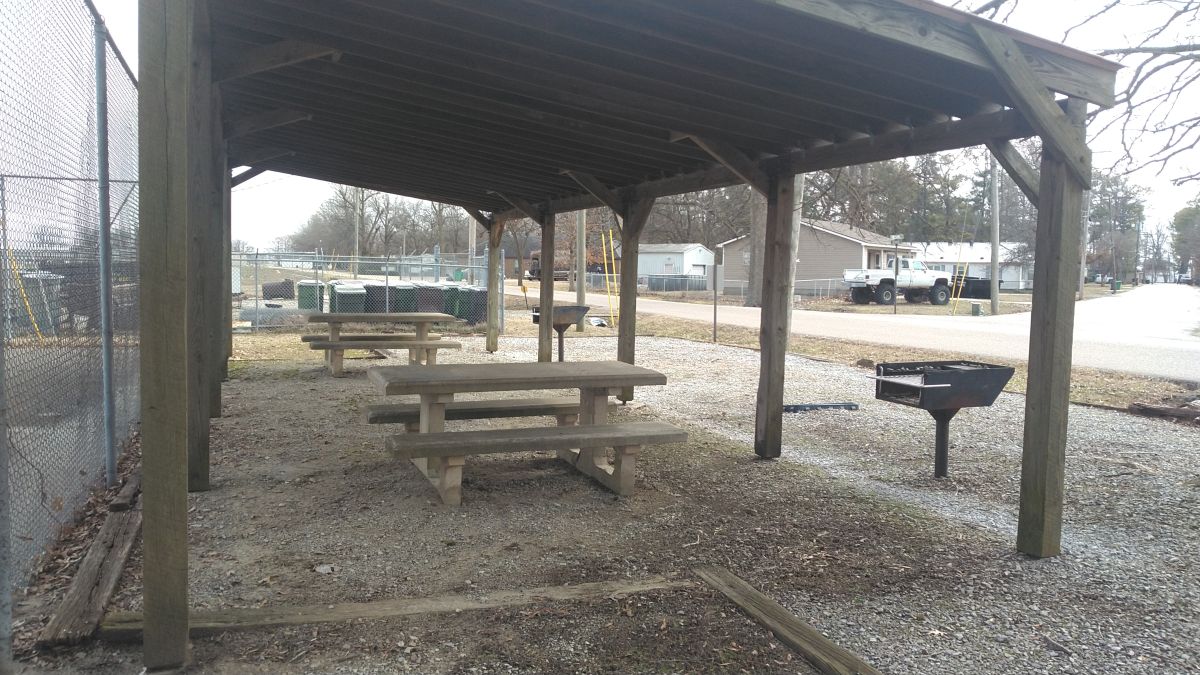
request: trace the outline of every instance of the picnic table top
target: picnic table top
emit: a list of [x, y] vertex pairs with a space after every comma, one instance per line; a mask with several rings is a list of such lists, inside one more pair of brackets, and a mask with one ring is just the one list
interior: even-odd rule
[[458, 364], [436, 365], [420, 368], [388, 366], [369, 368], [368, 377], [384, 395], [418, 394], [446, 394], [478, 392], [551, 389], [612, 388], [667, 384], [666, 375], [653, 370], [616, 361], [586, 361], [582, 362], [537, 362], [494, 364]]
[[307, 321], [315, 323], [424, 323], [457, 322], [461, 320], [450, 314], [431, 312], [403, 312], [401, 313], [318, 313], [309, 315]]

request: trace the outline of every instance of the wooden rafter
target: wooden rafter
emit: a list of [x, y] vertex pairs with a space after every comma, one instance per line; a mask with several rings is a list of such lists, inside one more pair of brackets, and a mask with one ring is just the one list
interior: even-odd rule
[[[759, 162], [759, 167], [768, 173], [790, 167], [793, 173], [804, 173], [979, 145], [994, 139], [1013, 139], [1030, 137], [1037, 134], [1020, 113], [1011, 109], [978, 115], [974, 117], [885, 133], [868, 138], [794, 151], [785, 155]], [[624, 199], [654, 198], [738, 184], [744, 182], [726, 167], [718, 166], [657, 180], [648, 181], [613, 190]], [[558, 213], [603, 205], [589, 193], [550, 201], [547, 205]], [[508, 219], [525, 217], [514, 212], [500, 214]]]
[[973, 24], [972, 28], [990, 59], [998, 78], [1011, 95], [1018, 110], [1022, 112], [1038, 132], [1045, 144], [1062, 157], [1071, 173], [1087, 190], [1091, 188], [1091, 153], [1086, 144], [1072, 128], [1066, 114], [1054, 101], [1045, 81], [1030, 67], [1022, 50], [1012, 38], [991, 28]]
[[581, 187], [607, 207], [620, 214], [623, 209], [623, 202], [617, 194], [592, 175], [581, 171], [565, 171], [564, 173], [576, 182]]
[[1030, 165], [1012, 143], [1008, 141], [993, 141], [986, 142], [986, 145], [1018, 187], [1035, 206], [1039, 204], [1039, 186], [1040, 178], [1037, 170]]
[[266, 167], [260, 166], [254, 166], [234, 176], [230, 180], [230, 187], [236, 187], [254, 178], [268, 170]]
[[[934, 51], [941, 57], [971, 66], [986, 68], [990, 66], [989, 59], [979, 52], [971, 31], [981, 29], [993, 32], [1011, 42], [1015, 31], [926, 0], [897, 0], [891, 4], [863, 0], [758, 0], [765, 3], [776, 5], [821, 21], [850, 28], [856, 33]], [[1077, 53], [1068, 56], [1059, 44], [1021, 34], [1023, 49], [1016, 51], [1025, 66], [1051, 89], [1105, 107], [1115, 105], [1115, 68], [1097, 57], [1082, 59]]]
[[341, 54], [339, 50], [324, 46], [295, 40], [283, 40], [254, 48], [232, 59], [216, 71], [214, 80], [219, 83], [273, 70], [302, 62], [325, 57], [332, 57], [336, 60]]
[[690, 139], [699, 147], [762, 195], [766, 195], [769, 188], [769, 180], [767, 174], [758, 166], [756, 162], [734, 146], [718, 139], [697, 136], [691, 135]]
[[234, 119], [225, 125], [225, 139], [235, 139], [263, 131], [303, 121], [309, 121], [313, 119], [313, 114], [290, 109], [273, 109]]
[[493, 219], [485, 215], [477, 209], [470, 207], [460, 207], [480, 225], [486, 230], [490, 229], [493, 222]]
[[531, 204], [523, 198], [498, 192], [492, 192], [508, 203], [515, 209], [521, 213], [521, 217], [527, 217], [541, 224], [547, 209], [540, 209]]

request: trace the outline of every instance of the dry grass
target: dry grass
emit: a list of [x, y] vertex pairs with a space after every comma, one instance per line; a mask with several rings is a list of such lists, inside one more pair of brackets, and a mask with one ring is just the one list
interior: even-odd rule
[[[1196, 397], [1197, 386], [1193, 383], [1177, 382], [1086, 368], [1073, 368], [1070, 397], [1073, 402], [1125, 409], [1132, 402], [1172, 402]], [[977, 355], [948, 351], [911, 348], [815, 337], [793, 336], [789, 344], [789, 352], [815, 359], [869, 368], [880, 362], [935, 360], [978, 359]], [[638, 316], [638, 335], [673, 337], [705, 342], [712, 342], [712, 325], [706, 322], [690, 321], [650, 315]], [[718, 326], [718, 341], [725, 345], [756, 349], [760, 346], [758, 331], [750, 327]], [[989, 358], [990, 362], [1014, 367], [1016, 372], [1005, 391], [1024, 394], [1027, 380], [1027, 366], [1021, 361]]]
[[[1125, 409], [1132, 402], [1170, 403], [1197, 398], [1197, 384], [1157, 379], [1087, 368], [1075, 368], [1072, 375], [1071, 400], [1077, 403]], [[793, 336], [789, 344], [789, 352], [814, 359], [868, 368], [879, 362], [934, 360], [977, 359], [977, 355], [959, 352], [903, 347], [815, 337]], [[323, 356], [299, 341], [299, 330], [235, 335], [231, 374], [236, 376], [243, 366], [237, 362], [258, 361], [319, 362]], [[701, 342], [712, 342], [712, 324], [705, 322], [684, 320], [656, 315], [638, 315], [637, 335], [679, 338]], [[522, 298], [510, 296], [505, 301], [509, 310], [505, 335], [515, 337], [532, 337], [538, 335], [538, 327], [531, 322]], [[718, 343], [754, 350], [759, 348], [759, 332], [752, 328], [721, 325], [718, 329]], [[996, 364], [1013, 366], [1016, 372], [1005, 391], [1024, 393], [1028, 371], [1024, 362], [1015, 360], [988, 359]], [[589, 325], [583, 333], [568, 329], [565, 335], [568, 339], [617, 336], [616, 326], [605, 328]], [[481, 335], [484, 329], [481, 325], [438, 328], [446, 335]], [[367, 351], [347, 351], [347, 359], [372, 358]]]

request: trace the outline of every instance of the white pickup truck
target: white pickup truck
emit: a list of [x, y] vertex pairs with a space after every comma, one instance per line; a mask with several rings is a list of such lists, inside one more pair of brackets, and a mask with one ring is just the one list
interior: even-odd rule
[[929, 270], [922, 262], [901, 257], [898, 279], [894, 267], [875, 269], [845, 269], [843, 279], [850, 290], [850, 299], [857, 304], [868, 304], [873, 300], [881, 304], [895, 304], [897, 292], [901, 292], [909, 303], [923, 302], [926, 298], [933, 305], [946, 305], [950, 298], [949, 275], [945, 272]]

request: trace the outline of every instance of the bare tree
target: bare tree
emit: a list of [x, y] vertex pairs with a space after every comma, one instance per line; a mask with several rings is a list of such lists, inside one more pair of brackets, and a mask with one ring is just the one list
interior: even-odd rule
[[[1075, 1], [1071, 6], [1080, 8], [1080, 19], [1063, 34], [1062, 41], [1066, 42], [1074, 32], [1104, 20], [1122, 20], [1122, 24], [1151, 26], [1127, 44], [1111, 44], [1099, 50], [1100, 55], [1113, 58], [1127, 67], [1120, 75], [1116, 104], [1112, 110], [1093, 112], [1092, 136], [1115, 132], [1119, 139], [1122, 154], [1112, 167], [1128, 174], [1148, 167], [1160, 174], [1167, 172], [1176, 185], [1200, 181], [1200, 169], [1190, 158], [1200, 144], [1200, 115], [1196, 111], [1197, 85], [1200, 81], [1200, 48], [1195, 27], [1200, 24], [1200, 0], [1105, 0], [1089, 3]], [[1009, 21], [1020, 0], [991, 0], [978, 5], [972, 12], [1002, 22]], [[966, 8], [977, 3], [968, 0], [954, 0], [949, 6]]]

